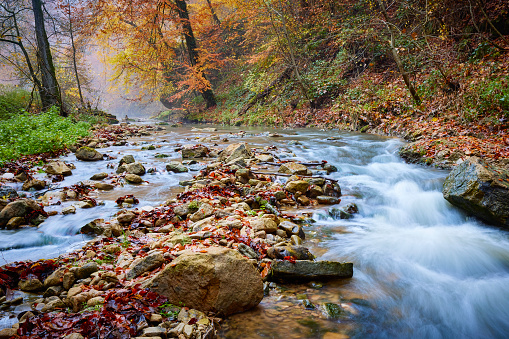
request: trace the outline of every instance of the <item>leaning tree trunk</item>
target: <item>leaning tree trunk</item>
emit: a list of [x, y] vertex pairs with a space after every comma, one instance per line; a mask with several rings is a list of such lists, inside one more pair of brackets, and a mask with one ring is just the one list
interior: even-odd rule
[[43, 109], [46, 109], [54, 105], [55, 105], [61, 108], [61, 114], [65, 116], [65, 111], [63, 110], [60, 91], [57, 81], [48, 39], [45, 28], [44, 19], [41, 0], [32, 0], [33, 9], [35, 21], [35, 29], [37, 41], [37, 58], [41, 71], [42, 84], [41, 99]]
[[[193, 67], [197, 65], [199, 60], [199, 57], [196, 40], [193, 32], [185, 0], [175, 0], [176, 5], [178, 9], [179, 18], [182, 20], [183, 29], [185, 37], [188, 52], [191, 64]], [[215, 106], [216, 102], [214, 94], [210, 87], [200, 92], [205, 101], [207, 106], [207, 108]], [[205, 75], [201, 69], [199, 71], [204, 78], [206, 79]]]

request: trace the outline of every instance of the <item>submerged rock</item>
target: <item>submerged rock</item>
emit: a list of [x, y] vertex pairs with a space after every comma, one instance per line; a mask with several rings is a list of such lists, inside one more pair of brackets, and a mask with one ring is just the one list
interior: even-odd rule
[[444, 198], [454, 205], [477, 217], [490, 224], [507, 228], [509, 228], [509, 182], [506, 181], [509, 176], [509, 172], [505, 169], [488, 166], [480, 159], [476, 157], [471, 157], [452, 170], [444, 182], [443, 191]]
[[315, 280], [328, 280], [342, 278], [351, 278], [353, 275], [353, 263], [343, 263], [328, 261], [297, 260], [294, 262], [277, 260], [277, 261], [273, 262], [269, 278], [272, 280], [283, 281], [297, 282]]
[[183, 303], [187, 307], [197, 309], [206, 312], [212, 311], [223, 315], [228, 315], [245, 311], [258, 305], [263, 297], [263, 283], [259, 273], [250, 262], [237, 251], [225, 248], [212, 246], [206, 249], [204, 253], [187, 250], [155, 276], [143, 285], [168, 298], [168, 301], [174, 304]]

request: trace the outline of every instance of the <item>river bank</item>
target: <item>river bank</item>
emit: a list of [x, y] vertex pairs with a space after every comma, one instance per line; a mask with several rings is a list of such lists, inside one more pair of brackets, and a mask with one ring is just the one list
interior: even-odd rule
[[[282, 205], [335, 204], [339, 203], [340, 189], [334, 180], [321, 177], [313, 178], [308, 168], [321, 168], [324, 173], [338, 170], [326, 163], [311, 163], [306, 166], [294, 162], [282, 163], [278, 172], [262, 174], [250, 170], [272, 166], [280, 167], [267, 149], [264, 153], [253, 153], [245, 143], [231, 144], [228, 148], [211, 150], [201, 145], [181, 148], [182, 158], [191, 166], [196, 163], [195, 158], [218, 158], [219, 162], [208, 164], [193, 181], [181, 182], [187, 189], [164, 207], [146, 207], [129, 212], [121, 212], [112, 220], [94, 220], [83, 227], [82, 232], [103, 236], [81, 249], [59, 257], [58, 264], [53, 260], [33, 264], [25, 262], [4, 266], [2, 273], [5, 297], [4, 308], [20, 303], [19, 297], [14, 298], [11, 291], [18, 288], [26, 292], [44, 291], [45, 299], [39, 299], [30, 305], [32, 309], [24, 319], [17, 333], [22, 336], [30, 333], [44, 336], [49, 329], [42, 325], [39, 319], [56, 320], [67, 325], [60, 331], [53, 329], [50, 336], [71, 334], [77, 323], [85, 324], [97, 316], [99, 311], [68, 316], [61, 313], [46, 313], [71, 306], [73, 312], [79, 312], [86, 302], [86, 311], [104, 305], [100, 314], [104, 319], [112, 317], [110, 301], [127, 297], [120, 290], [131, 287], [130, 296], [144, 296], [146, 292], [138, 290], [139, 279], [129, 282], [146, 271], [157, 270], [149, 274], [151, 278], [163, 267], [189, 251], [206, 252], [208, 248], [217, 252], [217, 246], [235, 249], [251, 260], [236, 258], [239, 262], [246, 261], [249, 267], [255, 266], [261, 273], [254, 274], [260, 285], [254, 300], [246, 300], [247, 306], [227, 310], [188, 300], [186, 304], [218, 314], [235, 313], [256, 305], [270, 287], [268, 282], [262, 290], [261, 278], [271, 275], [278, 279], [295, 281], [318, 280], [351, 276], [351, 268], [336, 265], [332, 262], [320, 262], [318, 267], [311, 261], [301, 261], [310, 264], [300, 272], [270, 266], [275, 259], [292, 262], [313, 259], [313, 255], [304, 247], [300, 246], [305, 235], [303, 228], [289, 220], [301, 222], [301, 217], [283, 215], [278, 209]], [[58, 192], [47, 191], [41, 200], [52, 205], [71, 199], [79, 199], [78, 203], [62, 208], [61, 214], [75, 213], [76, 208], [93, 208], [98, 203], [87, 194], [94, 189], [110, 190], [121, 183], [140, 184], [146, 169], [131, 156], [125, 156], [119, 163], [118, 176], [110, 177], [112, 184], [97, 182], [93, 185], [83, 184]], [[182, 316], [176, 317], [180, 322], [145, 312], [145, 319], [159, 319], [158, 325], [167, 320], [165, 327], [171, 330], [183, 325], [171, 333], [179, 335], [185, 332], [186, 337], [206, 337], [214, 332], [213, 326], [195, 326], [182, 322]], [[98, 333], [113, 332], [120, 336], [141, 334], [142, 327], [118, 329], [118, 323], [103, 323]], [[84, 161], [103, 160], [93, 148], [76, 149], [76, 157]], [[68, 169], [66, 163], [58, 162], [46, 166], [46, 172], [57, 178], [62, 178]], [[182, 308], [166, 301], [152, 296], [153, 301], [149, 307], [153, 313], [160, 307], [173, 307], [172, 315]], [[116, 199], [119, 205], [128, 208], [139, 201], [131, 195]], [[187, 168], [177, 162], [171, 162], [166, 165], [167, 172], [188, 172]], [[330, 304], [327, 309], [337, 318], [341, 306]], [[341, 211], [345, 217], [356, 212], [355, 204]], [[277, 176], [289, 177], [285, 185], [272, 183]], [[90, 147], [107, 140], [96, 139], [82, 142]], [[241, 298], [230, 290], [227, 294], [233, 296], [235, 304], [241, 303]], [[92, 335], [83, 324], [79, 332], [86, 336]], [[5, 219], [8, 227], [14, 227], [13, 216]], [[48, 214], [41, 210], [40, 215], [51, 218], [55, 213]], [[104, 179], [105, 175], [97, 174], [92, 179]], [[120, 140], [108, 140], [113, 144], [122, 145]], [[202, 313], [196, 313], [200, 319], [209, 319]], [[31, 205], [29, 199], [16, 201]], [[131, 129], [118, 134], [132, 134]], [[58, 167], [60, 172], [47, 171]], [[309, 309], [315, 307], [307, 300]], [[13, 210], [12, 203], [5, 208]], [[214, 321], [202, 320], [208, 325]], [[77, 278], [79, 284], [72, 285]], [[241, 289], [237, 293], [246, 293]]]
[[[199, 247], [200, 251], [215, 247], [222, 240], [234, 238], [233, 248], [248, 250], [239, 244], [244, 243], [258, 255], [257, 268], [263, 272], [268, 258], [261, 258], [266, 246], [254, 238], [239, 235], [242, 228], [251, 226], [251, 220], [263, 219], [263, 225], [275, 230], [269, 219], [276, 223], [282, 218], [301, 227], [305, 234], [304, 245], [320, 259], [355, 262], [354, 277], [342, 283], [317, 283], [292, 284], [268, 283], [263, 288], [266, 295], [258, 307], [246, 312], [229, 316], [217, 327], [219, 336], [226, 338], [276, 336], [285, 335], [290, 338], [338, 338], [348, 336], [372, 336], [385, 333], [396, 337], [407, 331], [417, 331], [418, 326], [405, 316], [398, 316], [390, 311], [390, 306], [399, 303], [422, 315], [430, 329], [451, 323], [446, 317], [437, 319], [429, 318], [425, 309], [430, 308], [436, 312], [444, 306], [438, 302], [424, 304], [403, 298], [399, 302], [386, 295], [385, 291], [393, 291], [397, 294], [409, 292], [398, 281], [412, 288], [418, 288], [408, 271], [415, 268], [400, 265], [408, 258], [418, 266], [424, 265], [435, 275], [447, 272], [448, 263], [435, 272], [433, 262], [418, 254], [423, 245], [410, 239], [456, 239], [463, 249], [472, 253], [468, 265], [477, 265], [478, 259], [489, 256], [493, 249], [475, 245], [471, 237], [483, 239], [486, 244], [497, 241], [492, 236], [500, 237], [498, 247], [503, 259], [506, 246], [503, 233], [485, 230], [484, 226], [473, 223], [447, 205], [439, 192], [445, 172], [402, 164], [395, 153], [402, 143], [396, 139], [375, 137], [364, 134], [349, 134], [308, 130], [245, 131], [222, 129], [191, 129], [183, 127], [160, 131], [150, 130], [150, 136], [140, 136], [123, 146], [112, 146], [97, 150], [108, 155], [105, 161], [91, 162], [77, 161], [73, 154], [61, 159], [76, 165], [73, 175], [65, 177], [61, 185], [68, 185], [71, 179], [88, 179], [94, 174], [106, 172], [108, 176], [100, 181], [88, 182], [91, 188], [96, 185], [106, 188], [113, 186], [112, 191], [98, 190], [88, 192], [88, 196], [97, 201], [98, 206], [84, 209], [76, 206], [76, 214], [61, 215], [61, 210], [77, 202], [67, 200], [44, 208], [57, 210], [58, 215], [50, 217], [42, 227], [43, 233], [52, 221], [59, 223], [72, 219], [77, 229], [98, 217], [83, 218], [85, 214], [102, 213], [101, 221], [88, 225], [93, 229], [101, 229], [119, 235], [110, 240], [88, 243], [83, 250], [74, 251], [66, 265], [73, 271], [82, 264], [96, 262], [100, 271], [112, 271], [110, 266], [117, 263], [120, 253], [133, 251], [127, 261], [147, 257], [146, 250], [156, 262], [161, 262], [158, 251], [162, 252], [164, 262], [147, 275], [128, 280], [121, 280], [133, 268], [118, 270], [123, 287], [117, 285], [100, 297], [105, 298], [104, 306], [87, 306], [84, 313], [64, 317], [69, 323], [81, 327], [83, 316], [96, 322], [97, 315], [114, 311], [107, 302], [118, 299], [120, 303], [128, 297], [144, 297], [137, 288], [126, 294], [117, 294], [119, 290], [158, 274], [176, 260], [167, 254], [179, 253], [180, 247]], [[304, 167], [320, 175], [338, 181], [342, 192], [339, 208], [316, 205], [304, 206], [300, 203], [310, 196], [285, 191], [288, 175], [277, 172], [279, 167], [266, 163], [249, 162], [253, 179], [248, 172], [233, 168], [233, 164], [212, 169], [208, 167], [221, 158], [206, 157], [195, 159], [184, 159], [198, 164], [183, 163], [190, 172], [174, 173], [183, 169], [181, 158], [183, 153], [193, 153], [205, 149], [184, 147], [185, 143], [206, 145], [213, 157], [220, 150], [242, 141], [255, 148], [254, 158], [270, 154], [284, 160], [317, 164]], [[213, 213], [205, 223], [205, 228], [193, 234], [194, 223], [189, 215], [182, 220], [173, 220], [171, 210], [180, 205], [173, 198], [179, 201], [196, 200], [212, 207]], [[126, 181], [127, 176], [116, 172], [120, 161], [127, 154], [146, 167], [146, 174], [140, 176], [144, 183], [132, 185]], [[232, 191], [248, 203], [249, 210], [240, 202], [231, 199], [231, 190], [210, 190], [210, 183], [230, 180], [233, 175], [236, 186], [243, 189]], [[194, 183], [195, 193], [183, 193], [184, 187], [175, 189], [179, 182], [190, 184], [192, 174], [200, 174], [205, 174]], [[189, 239], [173, 238], [175, 233], [162, 233], [159, 228], [170, 224], [175, 228], [172, 232], [187, 229], [184, 233]], [[223, 199], [210, 199], [209, 195], [219, 195], [224, 192], [229, 204], [235, 205], [233, 216], [217, 213], [231, 213]], [[286, 200], [280, 208], [271, 203], [272, 195], [277, 198], [278, 192], [286, 192]], [[428, 282], [417, 289], [428, 294], [434, 285], [432, 277], [420, 276]], [[279, 216], [266, 210], [260, 216], [264, 199], [284, 215]], [[358, 205], [359, 213], [349, 216], [340, 210], [352, 203]], [[116, 282], [102, 279], [99, 272], [93, 278], [95, 288]], [[178, 320], [177, 307], [162, 312], [171, 313], [177, 318], [166, 325], [180, 326], [183, 315]], [[339, 170], [328, 174], [320, 160], [325, 160]], [[431, 256], [442, 257], [445, 250], [437, 243]], [[132, 317], [147, 305], [141, 304], [133, 307], [126, 317]], [[470, 278], [483, 284], [491, 271]], [[190, 320], [195, 334], [204, 333], [204, 328]], [[124, 197], [125, 206], [118, 206], [112, 201], [129, 194], [135, 197]], [[281, 229], [278, 224], [276, 233], [266, 232], [264, 242], [276, 236]], [[141, 312], [146, 320], [153, 314], [161, 314], [161, 309], [150, 309], [151, 314]], [[328, 315], [326, 308], [339, 309], [341, 314], [335, 316]], [[127, 238], [119, 232], [129, 226], [135, 229], [132, 236], [126, 230]], [[227, 222], [240, 227], [242, 223], [240, 230], [219, 225]], [[304, 299], [315, 305], [314, 309], [305, 309]], [[217, 324], [219, 320], [216, 316], [208, 316], [209, 322]], [[162, 241], [161, 247], [150, 248], [157, 239]], [[95, 257], [87, 259], [87, 250], [95, 253]], [[389, 243], [395, 251], [388, 252], [384, 249]], [[501, 325], [494, 318], [495, 324], [489, 325], [499, 329]], [[448, 293], [448, 284], [443, 284], [443, 293]], [[453, 327], [446, 333], [457, 333], [458, 329]], [[190, 239], [197, 233], [197, 237], [208, 236], [204, 239]], [[153, 304], [165, 304], [164, 300], [155, 300]], [[398, 327], [389, 326], [392, 321], [397, 321]], [[478, 323], [479, 319], [469, 318], [469, 322]], [[504, 279], [503, 269], [496, 272]], [[252, 190], [262, 198], [258, 202]], [[135, 198], [139, 198], [140, 204], [133, 205]], [[412, 246], [399, 247], [410, 241]], [[272, 219], [271, 213], [277, 216], [277, 221]], [[133, 248], [126, 247], [128, 239]], [[492, 285], [488, 290], [497, 291]], [[172, 197], [165, 205], [168, 195]], [[106, 279], [115, 279], [107, 274]], [[445, 296], [435, 291], [440, 298]], [[421, 211], [425, 205], [426, 214]], [[459, 262], [464, 261], [453, 255]], [[111, 220], [111, 215], [119, 213]], [[407, 253], [411, 247], [413, 254]], [[378, 283], [370, 283], [374, 278]], [[148, 321], [148, 325], [158, 324]]]

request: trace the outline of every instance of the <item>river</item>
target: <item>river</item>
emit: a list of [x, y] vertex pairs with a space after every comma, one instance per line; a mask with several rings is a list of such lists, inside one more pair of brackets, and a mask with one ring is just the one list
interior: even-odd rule
[[[360, 209], [353, 219], [338, 220], [329, 215], [326, 208], [305, 210], [315, 222], [306, 227], [308, 235], [305, 244], [321, 259], [354, 262], [354, 277], [349, 281], [316, 285], [293, 285], [274, 288], [255, 310], [230, 317], [223, 326], [222, 337], [228, 338], [401, 338], [506, 338], [509, 334], [509, 233], [488, 226], [463, 214], [445, 201], [441, 193], [442, 183], [448, 172], [404, 163], [396, 154], [403, 141], [398, 139], [353, 133], [307, 129], [277, 130], [249, 129], [242, 139], [237, 133], [241, 128], [220, 127], [213, 133], [192, 132], [189, 126], [178, 128], [169, 128], [153, 136], [137, 140], [137, 144], [100, 149], [118, 160], [90, 163], [78, 162], [72, 154], [62, 158], [77, 165], [72, 176], [57, 184], [63, 187], [82, 181], [99, 172], [112, 172], [107, 163], [116, 163], [123, 155], [131, 154], [148, 168], [156, 168], [155, 173], [143, 176], [150, 183], [139, 186], [127, 186], [96, 195], [106, 204], [90, 209], [80, 210], [74, 215], [60, 215], [51, 217], [37, 228], [0, 232], [0, 262], [54, 257], [80, 246], [88, 239], [76, 233], [82, 225], [96, 218], [107, 218], [119, 210], [113, 200], [125, 194], [133, 194], [141, 201], [139, 206], [160, 204], [180, 191], [177, 181], [191, 178], [194, 172], [169, 175], [164, 169], [164, 163], [181, 157], [174, 149], [177, 144], [192, 144], [197, 136], [218, 135], [233, 142], [243, 141], [256, 148], [276, 144], [280, 158], [307, 161], [326, 160], [340, 170], [330, 176], [339, 181], [343, 193], [341, 206], [354, 201]], [[327, 320], [320, 309], [305, 311], [295, 293], [303, 294], [318, 306], [326, 302], [340, 303], [348, 312], [338, 320]], [[154, 151], [140, 150], [149, 144], [161, 146]], [[170, 158], [156, 159], [154, 153], [166, 153]], [[282, 134], [277, 138], [269, 136], [269, 132]], [[63, 206], [50, 206], [46, 210], [59, 209]], [[213, 146], [213, 141], [205, 145]]]

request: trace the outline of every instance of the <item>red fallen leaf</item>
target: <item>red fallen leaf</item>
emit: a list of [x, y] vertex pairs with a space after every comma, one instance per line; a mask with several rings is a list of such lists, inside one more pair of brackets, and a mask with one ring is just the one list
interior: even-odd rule
[[296, 258], [293, 256], [285, 256], [283, 260], [288, 261], [292, 263], [296, 263]]

